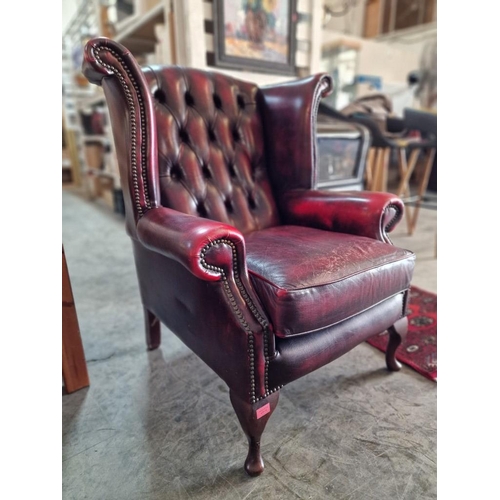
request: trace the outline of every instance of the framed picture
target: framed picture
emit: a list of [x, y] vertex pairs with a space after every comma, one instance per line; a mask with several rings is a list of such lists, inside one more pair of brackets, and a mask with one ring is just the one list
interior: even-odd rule
[[284, 74], [295, 74], [296, 20], [297, 22], [296, 0], [213, 0], [214, 14], [214, 36], [215, 66], [253, 71]]

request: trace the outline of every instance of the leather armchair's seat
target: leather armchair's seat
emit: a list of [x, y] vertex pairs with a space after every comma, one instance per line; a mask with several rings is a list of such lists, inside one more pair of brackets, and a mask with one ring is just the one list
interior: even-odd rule
[[411, 252], [370, 238], [326, 231], [306, 227], [285, 225], [254, 232], [246, 235], [247, 264], [250, 277], [265, 310], [271, 320], [276, 336], [285, 337], [308, 333], [336, 324], [372, 307], [382, 301], [407, 289], [413, 272], [415, 255]]

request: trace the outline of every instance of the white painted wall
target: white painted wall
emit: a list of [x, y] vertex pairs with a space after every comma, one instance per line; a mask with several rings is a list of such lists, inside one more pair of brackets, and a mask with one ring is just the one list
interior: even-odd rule
[[[396, 115], [402, 115], [404, 107], [411, 107], [418, 104], [414, 97], [414, 89], [410, 89], [407, 82], [408, 73], [420, 68], [421, 51], [426, 40], [421, 39], [414, 43], [405, 44], [399, 43], [395, 40], [385, 41], [380, 41], [345, 35], [324, 30], [323, 35], [323, 44], [344, 40], [357, 43], [360, 47], [358, 55], [357, 75], [379, 76], [382, 80], [382, 92], [386, 94], [391, 98], [393, 105], [393, 110]], [[357, 97], [373, 92], [367, 85], [357, 85]]]
[[358, 74], [362, 74], [379, 76], [385, 81], [389, 83], [400, 83], [405, 82], [409, 72], [418, 68], [420, 53], [415, 50], [395, 44], [384, 43], [375, 41], [371, 39], [364, 39], [359, 37], [349, 36], [339, 33], [323, 30], [323, 43], [324, 45], [341, 40], [351, 41], [359, 44], [361, 48], [359, 52], [358, 69]]
[[[367, 0], [358, 0], [358, 4], [342, 17], [333, 17], [323, 28], [323, 43], [345, 37], [349, 39], [358, 41], [362, 44], [363, 48], [360, 54], [360, 73], [381, 75], [386, 81], [394, 83], [406, 81], [406, 76], [412, 69], [417, 69], [422, 52], [427, 42], [436, 38], [437, 34], [437, 26], [436, 22], [368, 39], [363, 38], [364, 24], [364, 13]], [[325, 4], [338, 7], [344, 2], [337, 0], [325, 0]]]
[[[361, 37], [363, 33], [365, 5], [367, 0], [358, 0], [358, 4], [344, 15], [340, 17], [332, 17], [327, 24], [322, 27], [326, 30], [353, 36]], [[336, 11], [344, 2], [340, 0], [326, 0], [324, 3]]]
[[80, 0], [62, 0], [62, 33], [64, 33], [67, 27], [74, 16], [80, 3]]

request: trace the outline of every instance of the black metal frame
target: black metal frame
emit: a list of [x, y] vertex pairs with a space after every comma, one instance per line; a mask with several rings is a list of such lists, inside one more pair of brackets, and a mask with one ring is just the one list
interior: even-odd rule
[[[363, 189], [364, 177], [367, 156], [370, 143], [370, 139], [368, 131], [360, 126], [353, 126], [354, 131], [336, 132], [331, 132], [317, 131], [317, 164], [315, 185], [315, 189]], [[341, 177], [320, 181], [320, 168], [321, 141], [334, 141], [337, 140], [347, 140], [359, 143], [358, 151], [356, 156], [355, 165], [355, 170], [352, 176], [341, 178]]]
[[[368, 152], [372, 144], [372, 137], [369, 130], [364, 126], [358, 123], [353, 122], [323, 101], [319, 104], [318, 117], [325, 117], [331, 120], [347, 124], [353, 128], [353, 132], [329, 132], [327, 123], [321, 123], [318, 118], [317, 131], [317, 160], [316, 177], [314, 180], [315, 189], [338, 190], [364, 190], [364, 179], [367, 163]], [[328, 181], [320, 181], [320, 146], [319, 141], [329, 139], [345, 139], [356, 140], [360, 142], [360, 146], [356, 161], [356, 168], [353, 176], [346, 178], [339, 178]], [[359, 135], [355, 139], [353, 135]]]

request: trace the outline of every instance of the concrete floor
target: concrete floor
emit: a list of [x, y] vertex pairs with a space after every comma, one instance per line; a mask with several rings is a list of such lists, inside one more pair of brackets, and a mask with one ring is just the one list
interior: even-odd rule
[[[64, 188], [63, 193], [63, 239], [88, 367], [91, 387], [62, 397], [63, 425], [63, 498], [68, 500], [185, 499], [375, 499], [436, 499], [436, 385], [406, 366], [398, 373], [387, 373], [382, 352], [364, 343], [329, 365], [285, 387], [263, 437], [264, 475], [251, 479], [242, 470], [247, 448], [245, 439], [229, 401], [227, 388], [222, 381], [163, 326], [162, 348], [149, 353], [145, 348], [142, 313], [131, 248], [122, 217]], [[437, 292], [435, 247], [436, 211], [422, 210], [415, 235], [407, 237], [404, 222], [393, 232], [393, 243], [417, 252], [417, 263], [413, 284]]]

